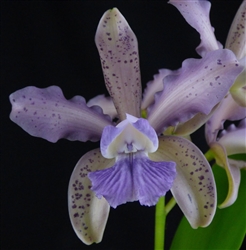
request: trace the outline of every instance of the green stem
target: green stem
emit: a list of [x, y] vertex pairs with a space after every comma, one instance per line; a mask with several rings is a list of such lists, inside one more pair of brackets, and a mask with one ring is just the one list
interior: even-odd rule
[[165, 231], [165, 223], [166, 219], [165, 206], [165, 197], [161, 197], [156, 205], [155, 218], [155, 242], [154, 249], [157, 250], [164, 250]]
[[176, 201], [173, 196], [168, 202], [165, 207], [165, 211], [166, 217], [168, 214], [176, 204]]
[[209, 162], [215, 159], [214, 156], [214, 154], [210, 148], [204, 155]]

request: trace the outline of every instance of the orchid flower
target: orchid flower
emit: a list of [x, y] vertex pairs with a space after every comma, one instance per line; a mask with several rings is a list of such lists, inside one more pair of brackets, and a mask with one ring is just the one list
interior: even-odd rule
[[[237, 78], [230, 91], [222, 101], [206, 124], [205, 130], [207, 142], [215, 156], [217, 162], [220, 162], [220, 165], [224, 167], [228, 176], [229, 184], [229, 191], [226, 200], [219, 206], [222, 208], [233, 204], [236, 199], [238, 190], [238, 184], [240, 173], [239, 167], [236, 171], [229, 170], [238, 165], [236, 164], [231, 165], [232, 160], [228, 161], [227, 158], [226, 149], [220, 142], [224, 140], [218, 140], [217, 136], [220, 129], [223, 129], [223, 124], [226, 119], [232, 121], [244, 119], [246, 115], [246, 46], [245, 26], [246, 18], [246, 0], [244, 0], [240, 6], [233, 21], [229, 31], [225, 46], [227, 48], [234, 52], [241, 65], [245, 68]], [[189, 24], [200, 33], [201, 41], [200, 45], [197, 48], [197, 52], [202, 56], [203, 56], [210, 51], [217, 50], [223, 46], [215, 39], [214, 30], [210, 23], [209, 17], [209, 13], [211, 5], [209, 1], [203, 0], [188, 1], [186, 0], [171, 0], [170, 3], [174, 5], [180, 12]], [[241, 149], [237, 153], [245, 152], [245, 142], [232, 140], [241, 145], [237, 147]], [[240, 126], [239, 130], [242, 134], [242, 138], [245, 138], [246, 131], [245, 127]], [[231, 131], [226, 137], [233, 134]], [[223, 159], [223, 161], [218, 158]]]
[[[211, 4], [208, 0], [196, 0], [192, 1], [186, 0], [170, 0], [169, 2], [177, 8], [183, 16], [188, 23], [200, 33], [201, 43], [196, 49], [199, 55], [204, 56], [207, 52], [211, 51], [216, 50], [222, 47], [221, 43], [216, 40], [214, 33], [214, 29], [211, 25], [209, 15]], [[230, 28], [227, 39], [225, 44], [225, 48], [232, 50], [235, 54], [237, 58], [244, 67], [244, 69], [235, 82], [231, 88], [230, 93], [236, 102], [241, 106], [246, 107], [246, 101], [245, 97], [246, 91], [246, 62], [245, 64], [246, 56], [246, 42], [245, 29], [246, 15], [245, 17], [246, 9], [246, 0], [244, 0], [239, 8]]]
[[[40, 89], [31, 86], [17, 91], [10, 95], [12, 106], [11, 119], [31, 135], [43, 138], [54, 143], [61, 138], [65, 138], [69, 140], [90, 141], [100, 140], [100, 148], [89, 151], [78, 162], [71, 176], [68, 193], [70, 218], [74, 229], [79, 238], [86, 244], [90, 244], [101, 241], [108, 216], [110, 206], [114, 207], [127, 202], [139, 200], [140, 204], [149, 206], [155, 205], [160, 197], [170, 190], [193, 228], [202, 227], [209, 225], [214, 215], [217, 203], [216, 194], [216, 187], [210, 166], [203, 154], [192, 142], [179, 136], [169, 135], [162, 135], [168, 127], [188, 122], [192, 118], [200, 114], [208, 115], [224, 97], [242, 69], [234, 54], [229, 50], [220, 50], [209, 52], [201, 59], [188, 59], [183, 62], [182, 68], [177, 71], [168, 71], [165, 77], [163, 89], [153, 97], [152, 104], [147, 106], [147, 118], [141, 118], [141, 97], [142, 97], [137, 40], [127, 21], [115, 7], [114, 9], [106, 11], [99, 23], [95, 38], [101, 61], [106, 86], [110, 94], [110, 98], [99, 96], [86, 103], [83, 97], [76, 96], [70, 100], [65, 99], [60, 88], [56, 86]], [[147, 93], [155, 93], [149, 85], [146, 95], [152, 96]], [[116, 117], [117, 123], [111, 120]]]

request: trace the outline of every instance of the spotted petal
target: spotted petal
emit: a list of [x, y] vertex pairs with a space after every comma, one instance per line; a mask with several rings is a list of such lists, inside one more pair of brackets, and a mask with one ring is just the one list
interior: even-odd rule
[[164, 196], [171, 187], [176, 174], [174, 162], [154, 162], [148, 159], [145, 153], [141, 152], [136, 152], [138, 153], [122, 154], [117, 157], [115, 165], [110, 168], [90, 173], [89, 176], [92, 182], [92, 190], [96, 193], [99, 198], [103, 196], [108, 201], [111, 206], [115, 208], [119, 205], [128, 202], [139, 200], [141, 205], [151, 206], [156, 204], [160, 196]]
[[103, 158], [100, 152], [100, 149], [96, 149], [89, 152], [82, 157], [77, 164], [71, 176], [69, 184], [68, 195], [68, 202], [70, 219], [73, 227], [77, 235], [85, 244], [89, 245], [95, 242], [97, 243], [101, 241], [107, 220], [109, 212], [109, 206], [107, 202], [104, 198], [100, 199], [97, 198], [94, 193], [91, 189], [91, 183], [87, 175], [88, 173], [97, 169], [101, 169], [109, 167], [114, 164], [114, 160], [110, 160]]
[[209, 17], [209, 15], [211, 4], [209, 1], [195, 0], [189, 1], [191, 0], [172, 0], [168, 2], [170, 3], [176, 7], [180, 12], [188, 23], [200, 33], [201, 43], [197, 49], [197, 52], [202, 56], [206, 53], [210, 51], [216, 50], [222, 47], [220, 43], [216, 40], [214, 33], [214, 29], [211, 25]]
[[140, 118], [141, 92], [141, 86], [138, 51], [138, 45], [136, 37], [129, 25], [117, 8], [114, 8], [109, 10], [104, 14], [99, 23], [96, 34], [95, 39], [101, 60], [102, 67], [104, 75], [105, 83], [110, 95], [112, 98], [119, 116], [120, 120], [124, 120], [126, 117], [126, 112]]
[[61, 138], [65, 138], [72, 141], [76, 140], [85, 141], [89, 140], [94, 141], [99, 140], [105, 126], [112, 124], [109, 117], [104, 115], [99, 107], [89, 108], [86, 104], [84, 98], [80, 96], [76, 96], [69, 100], [66, 100], [60, 88], [56, 86], [52, 86], [44, 89], [40, 89], [35, 87], [27, 87], [17, 91], [10, 95], [10, 99], [12, 106], [12, 110], [10, 115], [10, 119], [21, 127], [31, 135], [43, 138], [51, 142], [55, 142]]
[[239, 59], [243, 58], [246, 54], [246, 36], [245, 32], [246, 14], [245, 16], [246, 10], [246, 1], [244, 0], [243, 0], [241, 5], [238, 10], [230, 28], [226, 42], [226, 43], [225, 47], [233, 51], [237, 57]]
[[216, 189], [215, 181], [209, 164], [200, 150], [191, 142], [181, 137], [175, 136], [163, 136], [159, 138], [159, 148], [155, 153], [149, 154], [150, 159], [157, 160], [173, 161], [177, 163], [176, 167], [177, 175], [172, 187], [171, 191], [178, 204], [189, 222], [193, 228], [208, 226], [212, 220], [217, 206]]
[[229, 90], [236, 78], [242, 70], [242, 68], [231, 51], [227, 50], [218, 50], [209, 52], [201, 59], [188, 59], [183, 62], [182, 67], [177, 75], [169, 75], [164, 78], [164, 89], [155, 96], [155, 103], [148, 109], [148, 120], [151, 126], [159, 133], [169, 126], [175, 126], [192, 118], [195, 114], [200, 113], [209, 114], [216, 104], [221, 101]]

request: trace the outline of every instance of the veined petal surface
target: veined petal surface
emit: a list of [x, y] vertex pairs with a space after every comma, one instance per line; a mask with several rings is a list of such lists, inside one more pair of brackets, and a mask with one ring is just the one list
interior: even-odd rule
[[60, 88], [56, 86], [52, 86], [44, 89], [40, 89], [35, 87], [30, 86], [14, 92], [10, 95], [10, 99], [12, 106], [12, 110], [10, 115], [10, 119], [21, 127], [32, 136], [41, 137], [51, 142], [55, 142], [61, 138], [65, 138], [72, 141], [76, 140], [83, 141], [89, 140], [94, 141], [99, 140], [101, 136], [104, 127], [108, 125], [112, 124], [109, 117], [103, 114], [101, 108], [97, 107], [91, 108], [87, 106], [84, 98], [80, 96], [76, 96], [69, 100], [66, 100]]
[[209, 17], [209, 15], [211, 4], [209, 1], [197, 0], [170, 0], [169, 2], [177, 8], [189, 24], [200, 33], [201, 43], [197, 49], [197, 51], [199, 55], [204, 56], [204, 54], [210, 51], [216, 50], [222, 47], [218, 41], [216, 39], [214, 33], [214, 29], [211, 25]]
[[216, 111], [206, 124], [205, 127], [206, 142], [209, 144], [217, 140], [217, 137], [219, 130], [223, 129], [223, 125], [225, 120], [235, 121], [236, 120], [240, 120], [246, 117], [246, 108], [239, 106], [234, 100], [230, 94], [228, 94], [221, 102]]
[[226, 42], [226, 43], [225, 47], [233, 51], [237, 57], [239, 59], [243, 58], [246, 54], [246, 36], [245, 32], [246, 16], [246, 1], [244, 0], [243, 1], [238, 10], [230, 28]]
[[119, 205], [129, 202], [139, 200], [140, 204], [143, 205], [150, 206], [155, 205], [160, 197], [165, 195], [172, 185], [176, 174], [174, 162], [163, 162], [165, 161], [157, 162], [151, 161], [144, 152], [138, 152], [136, 153], [122, 154], [117, 157], [115, 165], [113, 167], [103, 170], [96, 171], [89, 174], [89, 177], [92, 182], [92, 189], [98, 197], [102, 196], [107, 200], [111, 206], [115, 208]]
[[217, 198], [216, 187], [212, 171], [210, 166], [203, 154], [193, 143], [186, 139], [176, 136], [161, 136], [159, 139], [159, 148], [155, 153], [149, 154], [150, 159], [155, 160], [163, 160], [176, 162], [176, 167], [177, 175], [172, 186], [171, 191], [179, 206], [193, 228], [208, 226], [212, 220], [217, 206]]
[[243, 68], [239, 63], [231, 50], [217, 50], [209, 52], [201, 59], [188, 59], [183, 62], [182, 67], [177, 75], [169, 75], [164, 78], [164, 82], [165, 82], [163, 91], [156, 94], [155, 98], [155, 102], [148, 110], [148, 120], [151, 126], [159, 133], [169, 126], [175, 126], [192, 118], [195, 114], [200, 113], [209, 114], [216, 104], [222, 100], [234, 82], [236, 78], [241, 72]]
[[139, 63], [138, 46], [137, 39], [126, 20], [118, 10], [117, 8], [113, 8], [105, 13], [101, 19], [98, 26], [95, 38], [96, 44], [99, 52], [106, 86], [115, 105], [120, 120], [124, 120], [126, 117], [126, 112], [136, 117], [140, 117], [140, 108], [142, 95], [140, 73]]
[[68, 191], [68, 203], [70, 219], [73, 227], [77, 235], [85, 244], [89, 245], [95, 242], [97, 243], [101, 241], [106, 224], [109, 212], [109, 204], [104, 198], [98, 199], [95, 195], [91, 188], [91, 182], [87, 176], [90, 172], [98, 169], [102, 169], [110, 167], [114, 164], [114, 160], [110, 159], [105, 159], [101, 154], [99, 149], [95, 149], [85, 154], [78, 162], [75, 167], [70, 179]]

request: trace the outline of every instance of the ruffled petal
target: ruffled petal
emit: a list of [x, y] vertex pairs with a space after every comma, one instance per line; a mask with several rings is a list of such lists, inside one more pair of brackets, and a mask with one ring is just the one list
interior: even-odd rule
[[110, 116], [112, 120], [117, 117], [117, 112], [114, 105], [111, 97], [107, 97], [104, 95], [99, 95], [91, 99], [87, 102], [87, 105], [88, 107], [97, 106], [101, 107], [103, 111], [103, 113]]
[[223, 129], [223, 125], [225, 120], [235, 121], [236, 120], [240, 120], [246, 117], [246, 108], [240, 107], [234, 100], [230, 94], [223, 99], [213, 115], [206, 124], [205, 127], [206, 142], [209, 144], [216, 141], [219, 130]]
[[177, 8], [189, 24], [200, 33], [201, 43], [197, 49], [198, 54], [204, 56], [205, 53], [222, 48], [221, 44], [216, 40], [214, 33], [214, 29], [211, 25], [209, 17], [209, 15], [211, 4], [209, 1], [193, 0], [192, 1], [188, 0], [170, 0], [172, 1], [168, 1]]
[[193, 117], [195, 114], [200, 113], [209, 114], [216, 104], [222, 100], [235, 80], [242, 70], [242, 66], [240, 66], [233, 53], [229, 50], [217, 50], [215, 51], [209, 52], [201, 59], [188, 59], [183, 62], [182, 67], [177, 75], [169, 75], [164, 78], [164, 82], [165, 82], [163, 91], [156, 94], [155, 99], [155, 103], [148, 109], [148, 120], [153, 128], [159, 133], [169, 126], [175, 126], [179, 123], [185, 122]]
[[84, 98], [80, 96], [76, 96], [69, 100], [66, 100], [60, 88], [56, 86], [53, 86], [43, 89], [30, 86], [22, 89], [15, 92], [10, 95], [10, 99], [12, 106], [12, 110], [10, 115], [10, 119], [24, 129], [30, 135], [43, 138], [51, 142], [55, 142], [61, 138], [65, 138], [72, 141], [76, 140], [83, 141], [89, 140], [94, 141], [99, 140], [101, 136], [104, 127], [108, 125], [112, 124], [109, 117], [103, 114], [101, 108], [98, 107], [90, 108], [86, 105]]
[[154, 95], [158, 92], [163, 90], [163, 81], [164, 77], [170, 74], [174, 74], [175, 72], [168, 69], [160, 69], [158, 74], [154, 75], [154, 79], [151, 81], [147, 83], [147, 86], [144, 91], [143, 98], [141, 106], [141, 109], [147, 109], [154, 101]]
[[73, 227], [77, 235], [85, 244], [89, 245], [95, 242], [97, 243], [101, 241], [106, 224], [109, 212], [109, 205], [104, 198], [100, 199], [97, 198], [94, 193], [91, 189], [91, 183], [87, 175], [89, 172], [109, 167], [114, 164], [114, 160], [110, 160], [103, 158], [101, 154], [99, 149], [95, 149], [85, 154], [79, 161], [75, 167], [70, 179], [68, 193], [68, 203], [70, 219]]
[[246, 54], [246, 36], [245, 32], [246, 14], [245, 16], [246, 10], [246, 1], [244, 0], [238, 10], [230, 28], [226, 42], [226, 43], [225, 47], [233, 51], [237, 57], [239, 59], [243, 58]]
[[117, 8], [113, 8], [105, 13], [101, 19], [98, 26], [95, 39], [100, 56], [104, 75], [105, 83], [110, 95], [112, 98], [116, 108], [120, 120], [124, 120], [126, 117], [126, 113], [132, 114], [133, 116], [140, 117], [140, 108], [142, 95], [141, 88], [141, 84], [139, 64], [138, 45], [136, 37], [125, 19], [118, 10]]
[[224, 208], [229, 206], [233, 204], [236, 200], [238, 195], [238, 191], [241, 178], [240, 169], [234, 164], [229, 164], [226, 151], [223, 147], [223, 146], [218, 143], [215, 142], [210, 145], [210, 149], [211, 149], [215, 156], [216, 162], [219, 166], [221, 166], [225, 168], [228, 179], [228, 192], [227, 196], [223, 202], [219, 206], [220, 208]]
[[220, 133], [220, 137], [218, 141], [218, 143], [222, 145], [225, 148], [227, 155], [242, 154], [246, 154], [246, 118], [243, 120], [242, 120], [238, 126], [237, 128], [234, 124], [232, 124], [225, 130], [224, 130]]
[[119, 123], [116, 127], [112, 126], [108, 126], [104, 128], [101, 140], [101, 144], [100, 144], [102, 155], [107, 158], [112, 158], [116, 157], [119, 153], [131, 153], [139, 151], [152, 152], [156, 151], [158, 147], [158, 139], [157, 135], [155, 131], [149, 124], [147, 120], [142, 118], [137, 118], [128, 114], [127, 115], [127, 119]]
[[172, 161], [176, 162], [176, 166], [177, 176], [172, 186], [171, 191], [178, 204], [189, 222], [193, 228], [208, 226], [212, 220], [214, 216], [217, 204], [217, 197], [215, 181], [209, 164], [200, 150], [191, 142], [181, 137], [175, 136], [161, 136], [159, 139], [159, 148], [155, 153], [149, 154], [150, 159]]
[[176, 174], [174, 162], [153, 162], [142, 152], [136, 152], [138, 153], [123, 154], [118, 156], [115, 165], [110, 168], [90, 173], [89, 176], [92, 182], [92, 189], [98, 197], [104, 197], [109, 202], [110, 206], [115, 208], [119, 205], [129, 202], [139, 200], [141, 205], [151, 206], [156, 204], [160, 196], [164, 196], [171, 187]]

